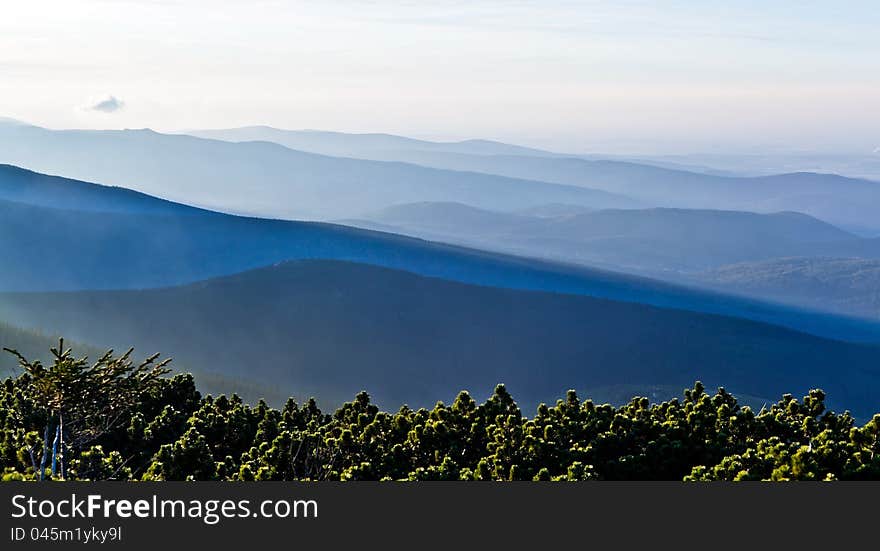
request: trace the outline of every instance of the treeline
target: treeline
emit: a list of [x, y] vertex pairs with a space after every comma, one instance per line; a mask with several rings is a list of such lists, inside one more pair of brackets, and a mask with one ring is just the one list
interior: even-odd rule
[[735, 397], [721, 388], [712, 395], [698, 382], [679, 399], [653, 404], [641, 396], [620, 407], [580, 399], [573, 390], [552, 406], [542, 404], [531, 418], [525, 416], [502, 384], [487, 401], [479, 404], [465, 391], [450, 404], [415, 410], [404, 406], [395, 413], [381, 412], [364, 392], [332, 413], [323, 413], [312, 399], [302, 405], [290, 400], [279, 410], [261, 402], [251, 407], [236, 396], [201, 396], [191, 375], [169, 376], [167, 365], [155, 356], [137, 364], [130, 352], [116, 357], [110, 352], [92, 363], [64, 349], [63, 340], [48, 367], [13, 351], [22, 370], [18, 376], [5, 379], [0, 390], [0, 463], [4, 480], [88, 479], [153, 480], [620, 480], [813, 480], [880, 479], [880, 414], [860, 427], [850, 414], [826, 411], [824, 392], [815, 389], [799, 400], [789, 394], [758, 412], [738, 404]]

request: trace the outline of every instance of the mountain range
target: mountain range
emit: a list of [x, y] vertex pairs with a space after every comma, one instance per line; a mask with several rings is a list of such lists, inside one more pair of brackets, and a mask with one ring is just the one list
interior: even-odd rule
[[847, 258], [797, 257], [738, 263], [725, 266], [696, 275], [695, 281], [711, 287], [776, 301], [795, 303], [827, 311], [880, 319], [880, 259]]
[[803, 172], [753, 177], [726, 176], [666, 168], [648, 164], [565, 155], [483, 140], [445, 143], [374, 134], [361, 135], [307, 131], [283, 131], [262, 127], [216, 131], [191, 131], [195, 135], [221, 137], [228, 141], [183, 135], [162, 134], [149, 130], [93, 131], [55, 131], [24, 124], [0, 123], [0, 161], [48, 173], [125, 187], [180, 202], [226, 212], [289, 219], [357, 218], [368, 212], [411, 202], [458, 202], [489, 210], [514, 211], [556, 202], [595, 208], [661, 207], [734, 210], [758, 212], [797, 211], [847, 229], [869, 233], [880, 231], [875, 204], [880, 204], [880, 186], [877, 182], [828, 174]]
[[186, 130], [184, 134], [210, 139], [234, 142], [263, 141], [278, 143], [292, 149], [339, 157], [362, 158], [380, 160], [394, 159], [395, 155], [402, 154], [409, 151], [422, 152], [486, 155], [518, 155], [546, 157], [563, 155], [544, 150], [509, 144], [491, 140], [475, 139], [446, 142], [430, 141], [383, 133], [350, 133], [314, 130], [284, 130], [266, 126], [251, 126], [231, 129], [201, 130]]
[[326, 223], [282, 221], [229, 215], [185, 207], [126, 190], [76, 181], [42, 178], [17, 167], [0, 167], [0, 187], [19, 191], [6, 193], [22, 199], [28, 196], [20, 191], [23, 185], [31, 187], [30, 196], [48, 196], [59, 207], [65, 203], [67, 189], [75, 199], [87, 193], [104, 193], [103, 211], [47, 207], [45, 198], [31, 204], [6, 200], [0, 190], [0, 253], [10, 261], [0, 275], [0, 291], [47, 291], [111, 289], [137, 289], [179, 285], [258, 268], [286, 260], [321, 259], [366, 263], [476, 285], [592, 296], [664, 307], [736, 316], [783, 325], [827, 337], [866, 341], [880, 340], [880, 325], [695, 289], [611, 271], [514, 256]]
[[27, 350], [58, 333], [96, 348], [136, 346], [143, 354], [158, 350], [176, 357], [178, 368], [195, 371], [207, 390], [271, 397], [316, 395], [336, 403], [365, 388], [382, 403], [421, 406], [466, 387], [484, 395], [502, 381], [529, 407], [556, 396], [564, 385], [599, 397], [623, 388], [671, 394], [699, 379], [760, 400], [819, 386], [861, 415], [875, 410], [880, 383], [880, 325], [875, 310], [880, 241], [860, 234], [877, 223], [878, 183], [830, 175], [801, 173], [756, 177], [741, 177], [560, 154], [489, 141], [432, 142], [387, 135], [351, 135], [258, 128], [192, 136], [163, 134], [147, 130], [57, 131], [0, 120], [0, 160], [65, 177], [0, 164], [0, 321], [0, 342], [26, 337]]
[[7, 163], [41, 172], [123, 187], [191, 205], [232, 213], [288, 219], [323, 219], [349, 217], [402, 202], [455, 200], [489, 208], [520, 209], [551, 202], [571, 203], [585, 206], [625, 208], [640, 205], [638, 201], [616, 194], [576, 186], [555, 184], [485, 174], [437, 169], [400, 162], [383, 162], [326, 156], [294, 150], [269, 142], [232, 143], [189, 136], [163, 134], [147, 130], [92, 131], [55, 131], [28, 125], [0, 123], [0, 163]]
[[875, 267], [880, 258], [880, 239], [860, 237], [809, 216], [793, 212], [762, 214], [748, 212], [665, 208], [617, 210], [595, 210], [553, 204], [512, 213], [488, 211], [456, 203], [419, 203], [394, 206], [366, 215], [363, 219], [341, 221], [348, 225], [525, 256], [575, 263], [636, 274], [690, 286], [695, 286], [846, 315], [880, 319], [876, 294], [880, 286]]
[[[873, 234], [880, 230], [880, 221], [876, 207], [880, 202], [880, 184], [874, 181], [806, 171], [748, 177], [685, 170], [621, 160], [597, 159], [591, 156], [563, 155], [532, 149], [506, 149], [497, 145], [491, 148], [466, 147], [469, 142], [450, 144], [420, 141], [379, 141], [372, 135], [280, 130], [266, 127], [246, 128], [199, 132], [195, 134], [242, 143], [255, 140], [270, 141], [296, 149], [331, 154], [343, 153], [365, 159], [406, 162], [436, 168], [480, 173], [584, 187], [623, 195], [640, 201], [644, 206], [751, 211], [755, 212], [798, 211], [837, 225]], [[483, 206], [459, 200], [472, 206]]]
[[489, 211], [457, 203], [417, 203], [398, 205], [365, 215], [362, 219], [341, 221], [346, 224], [518, 254], [608, 267], [658, 276], [676, 272], [702, 271], [733, 263], [799, 255], [827, 255], [880, 257], [880, 240], [862, 238], [809, 216], [794, 212], [763, 214], [735, 211], [666, 208], [638, 209], [565, 210], [557, 207], [556, 211], [534, 209], [512, 213]]

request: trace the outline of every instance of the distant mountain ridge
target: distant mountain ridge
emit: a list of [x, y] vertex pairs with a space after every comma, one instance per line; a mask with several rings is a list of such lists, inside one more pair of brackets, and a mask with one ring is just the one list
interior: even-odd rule
[[148, 130], [96, 131], [54, 131], [31, 126], [0, 125], [0, 161], [36, 171], [124, 187], [187, 204], [231, 213], [290, 219], [324, 219], [348, 217], [401, 202], [459, 200], [479, 206], [518, 209], [551, 202], [573, 203], [585, 206], [628, 208], [642, 203], [616, 194], [570, 186], [475, 173], [430, 168], [401, 162], [385, 162], [333, 157], [293, 150], [270, 142], [232, 143], [183, 135], [162, 134]]
[[204, 130], [187, 130], [184, 134], [210, 139], [239, 142], [250, 141], [267, 141], [279, 143], [293, 149], [327, 155], [347, 157], [357, 157], [367, 150], [376, 153], [404, 150], [410, 150], [489, 155], [520, 155], [553, 156], [560, 155], [548, 151], [483, 139], [472, 139], [444, 142], [423, 140], [384, 133], [350, 133], [316, 130], [283, 130], [268, 126], [249, 126], [230, 129]]
[[317, 140], [307, 133], [261, 128], [252, 128], [196, 133], [232, 141], [260, 139], [303, 150], [339, 153], [342, 149], [350, 156], [376, 160], [408, 162], [430, 167], [474, 172], [586, 187], [624, 195], [640, 201], [646, 206], [753, 211], [757, 212], [798, 211], [838, 225], [880, 232], [880, 183], [828, 174], [801, 172], [752, 177], [723, 176], [621, 160], [598, 159], [592, 156], [563, 155], [535, 150], [512, 152], [500, 150], [483, 151], [458, 147], [453, 150], [439, 145], [429, 146], [398, 141], [394, 147], [379, 147], [359, 135], [330, 133]]
[[[747, 212], [666, 208], [615, 210], [587, 210], [562, 206], [511, 213], [492, 212], [456, 203], [420, 203], [394, 206], [368, 215], [365, 219], [343, 221], [348, 225], [528, 256], [575, 263], [638, 274], [682, 284], [707, 286], [715, 290], [843, 314], [880, 319], [873, 296], [880, 287], [880, 282], [869, 276], [871, 262], [880, 261], [880, 240], [859, 237], [809, 216], [790, 212], [759, 214]], [[790, 265], [791, 257], [798, 257], [800, 269]], [[819, 278], [811, 285], [802, 279]], [[799, 273], [803, 267], [810, 273]]]
[[719, 289], [783, 302], [804, 304], [823, 310], [880, 319], [880, 259], [848, 258], [801, 258], [784, 258], [727, 265], [695, 276], [695, 280]]
[[757, 177], [737, 177], [686, 171], [632, 162], [565, 155], [482, 140], [447, 143], [373, 134], [358, 135], [315, 131], [296, 132], [260, 127], [211, 132], [229, 141], [163, 134], [144, 130], [114, 131], [51, 131], [32, 126], [0, 125], [0, 161], [44, 172], [123, 186], [185, 203], [232, 213], [285, 218], [329, 219], [358, 217], [363, 213], [401, 203], [455, 201], [490, 210], [521, 210], [549, 203], [573, 204], [591, 208], [634, 208], [659, 207], [734, 210], [761, 212], [798, 211], [845, 228], [871, 234], [880, 232], [880, 183], [834, 175], [803, 172]]
[[872, 255], [880, 257], [880, 243], [864, 239], [806, 215], [789, 212], [762, 214], [735, 211], [663, 208], [615, 210], [556, 209], [558, 213], [521, 211], [514, 213], [488, 211], [457, 203], [423, 203], [392, 206], [358, 220], [346, 220], [347, 224], [483, 248], [557, 260], [607, 266], [650, 274], [699, 271], [737, 262], [830, 252]]

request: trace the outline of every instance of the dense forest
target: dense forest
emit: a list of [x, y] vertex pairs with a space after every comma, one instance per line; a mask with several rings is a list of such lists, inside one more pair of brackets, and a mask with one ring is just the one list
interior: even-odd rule
[[502, 384], [481, 404], [463, 390], [449, 406], [439, 401], [431, 410], [403, 407], [393, 413], [380, 412], [364, 391], [332, 413], [323, 413], [312, 399], [302, 405], [290, 400], [279, 410], [261, 402], [251, 407], [236, 396], [201, 396], [191, 375], [170, 373], [167, 362], [153, 356], [136, 363], [130, 351], [119, 356], [109, 352], [92, 361], [76, 355], [61, 342], [46, 365], [10, 349], [22, 369], [0, 387], [0, 464], [3, 480], [449, 480], [817, 480], [880, 479], [880, 413], [860, 427], [849, 413], [827, 411], [823, 390], [813, 390], [801, 399], [788, 395], [756, 412], [722, 389], [709, 394], [699, 381], [679, 399], [654, 404], [638, 396], [620, 408], [581, 399], [571, 390], [554, 405], [540, 405], [532, 417], [526, 417]]

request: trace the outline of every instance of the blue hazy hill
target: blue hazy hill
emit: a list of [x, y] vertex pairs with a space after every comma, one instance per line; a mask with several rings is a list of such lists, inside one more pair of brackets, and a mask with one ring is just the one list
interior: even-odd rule
[[[399, 161], [448, 170], [465, 171], [584, 187], [627, 196], [640, 201], [646, 206], [735, 210], [760, 212], [797, 211], [843, 227], [875, 234], [880, 230], [880, 182], [813, 172], [811, 160], [802, 160], [786, 173], [748, 177], [711, 173], [703, 169], [687, 170], [680, 165], [658, 166], [654, 164], [581, 155], [566, 155], [494, 142], [485, 145], [480, 140], [448, 143], [366, 134], [282, 130], [265, 127], [244, 128], [195, 132], [201, 136], [239, 142], [249, 140], [271, 141], [294, 149], [334, 155], [344, 155], [373, 160]], [[480, 207], [461, 198], [456, 200]]]
[[[51, 180], [52, 205], [65, 206], [68, 189], [74, 198], [81, 196], [84, 186], [92, 186], [90, 193], [104, 194], [105, 212], [49, 207], [37, 191], [31, 192], [38, 200], [32, 202], [0, 201], [0, 251], [6, 263], [0, 274], [0, 291], [29, 291], [148, 288], [179, 285], [256, 268], [287, 260], [306, 259], [344, 260], [409, 271], [420, 275], [486, 286], [593, 296], [665, 307], [729, 315], [774, 323], [829, 337], [869, 341], [880, 340], [880, 327], [876, 324], [683, 287], [619, 273], [488, 252], [397, 235], [323, 223], [283, 221], [235, 216], [192, 209], [121, 189], [73, 181], [59, 186], [60, 180]], [[9, 169], [0, 180], [0, 190], [42, 185], [46, 182], [25, 172]], [[29, 195], [16, 191], [18, 199], [25, 200]]]
[[0, 123], [0, 163], [7, 163], [41, 172], [129, 188], [179, 202], [226, 212], [289, 219], [324, 219], [349, 217], [402, 202], [459, 200], [479, 206], [518, 209], [550, 202], [570, 203], [593, 207], [627, 208], [641, 203], [620, 195], [575, 186], [554, 184], [493, 175], [431, 168], [400, 162], [384, 162], [335, 157], [297, 151], [269, 142], [232, 143], [183, 135], [170, 135], [147, 130], [82, 131], [78, 130], [55, 131], [27, 125], [12, 125]]
[[[215, 380], [247, 379], [254, 386], [276, 388], [280, 396], [319, 396], [334, 406], [365, 388], [383, 405], [430, 406], [438, 396], [453, 396], [464, 387], [479, 396], [488, 395], [496, 383], [504, 382], [525, 408], [556, 398], [560, 386], [588, 394], [605, 387], [629, 384], [639, 393], [652, 386], [672, 389], [666, 399], [697, 379], [754, 397], [771, 397], [821, 386], [836, 402], [863, 416], [876, 411], [880, 382], [880, 348], [825, 339], [749, 320], [587, 297], [469, 285], [366, 264], [322, 260], [287, 262], [261, 269], [172, 288], [146, 290], [0, 294], [0, 317], [106, 347], [136, 346], [142, 352], [161, 351], [174, 356], [177, 367], [213, 375]], [[238, 390], [235, 386], [212, 386], [211, 392]]]

